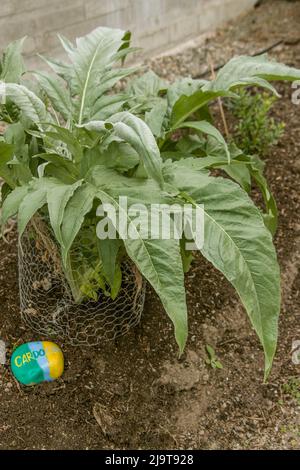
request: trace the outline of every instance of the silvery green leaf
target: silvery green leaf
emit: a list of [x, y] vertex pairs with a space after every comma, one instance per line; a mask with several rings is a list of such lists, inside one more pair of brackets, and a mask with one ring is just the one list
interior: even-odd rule
[[228, 91], [239, 85], [259, 85], [270, 89], [270, 85], [266, 82], [276, 80], [283, 80], [292, 81], [300, 79], [300, 72], [298, 69], [284, 65], [268, 58], [267, 54], [263, 54], [255, 57], [245, 56], [239, 56], [232, 59], [223, 67], [221, 69], [214, 80], [204, 87], [204, 89], [215, 91]]
[[1, 61], [1, 67], [0, 80], [9, 83], [20, 83], [21, 77], [25, 71], [25, 68], [22, 56], [22, 51], [24, 42], [26, 37], [21, 39], [10, 43], [4, 52], [3, 57]]
[[238, 185], [229, 180], [209, 176], [185, 166], [185, 160], [166, 166], [165, 179], [180, 190], [188, 195], [195, 205], [204, 204], [204, 243], [201, 252], [216, 268], [220, 270], [236, 289], [244, 305], [253, 326], [263, 346], [265, 355], [265, 378], [269, 374], [276, 349], [278, 329], [278, 319], [280, 308], [280, 274], [275, 249], [272, 242], [271, 234], [265, 226], [260, 212], [247, 195]]
[[72, 114], [72, 103], [70, 93], [61, 80], [56, 77], [49, 74], [45, 72], [35, 72], [35, 76], [36, 76], [42, 89], [48, 97], [55, 111], [58, 111], [65, 120], [68, 120]]

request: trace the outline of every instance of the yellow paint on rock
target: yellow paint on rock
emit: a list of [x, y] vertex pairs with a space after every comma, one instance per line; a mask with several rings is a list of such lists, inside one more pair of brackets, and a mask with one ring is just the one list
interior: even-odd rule
[[49, 364], [50, 374], [51, 379], [55, 379], [61, 376], [64, 370], [64, 359], [63, 354], [61, 350], [57, 345], [52, 342], [48, 341], [43, 341], [42, 343], [45, 350], [47, 359]]

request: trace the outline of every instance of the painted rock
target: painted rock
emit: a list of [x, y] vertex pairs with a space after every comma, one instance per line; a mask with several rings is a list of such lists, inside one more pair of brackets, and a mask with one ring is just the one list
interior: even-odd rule
[[64, 368], [64, 359], [62, 351], [55, 343], [47, 341], [40, 342], [33, 342], [25, 343], [18, 347], [14, 350], [11, 359], [11, 365], [12, 373], [18, 381], [25, 385], [32, 385], [47, 381], [53, 381], [62, 375]]

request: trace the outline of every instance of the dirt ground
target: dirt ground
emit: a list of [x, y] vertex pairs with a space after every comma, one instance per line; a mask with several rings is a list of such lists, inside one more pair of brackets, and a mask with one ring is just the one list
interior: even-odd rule
[[[278, 203], [280, 219], [276, 242], [282, 273], [282, 305], [278, 351], [268, 385], [263, 383], [263, 355], [257, 339], [250, 326], [243, 308], [229, 283], [199, 255], [186, 279], [190, 332], [185, 355], [179, 360], [170, 322], [155, 294], [149, 288], [141, 324], [114, 343], [104, 345], [100, 348], [75, 348], [60, 343], [66, 358], [66, 372], [58, 381], [29, 388], [18, 386], [11, 374], [8, 364], [0, 367], [0, 449], [285, 449], [300, 449], [300, 398], [292, 384], [293, 377], [299, 377], [300, 366], [293, 365], [291, 358], [292, 341], [300, 337], [300, 107], [291, 103], [291, 85], [279, 85], [282, 98], [275, 106], [274, 114], [286, 123], [285, 135], [266, 159], [266, 173]], [[279, 40], [284, 41], [269, 54], [291, 65], [300, 67], [300, 2], [274, 1], [265, 2], [245, 16], [231, 23], [204, 42], [201, 46], [192, 48], [180, 55], [156, 59], [150, 63], [160, 74], [170, 76], [180, 73], [200, 74], [207, 68], [206, 54], [210, 53], [217, 64], [237, 53], [253, 53]], [[13, 230], [9, 236], [9, 245], [0, 240], [0, 337], [6, 341], [10, 353], [14, 345], [30, 340], [42, 339], [25, 328], [20, 321], [18, 298], [16, 237]], [[223, 370], [215, 370], [206, 364], [205, 344], [212, 344], [223, 365]]]

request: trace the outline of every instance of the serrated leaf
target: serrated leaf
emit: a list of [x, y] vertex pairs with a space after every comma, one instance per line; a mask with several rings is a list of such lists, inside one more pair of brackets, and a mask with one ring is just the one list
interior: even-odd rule
[[39, 209], [43, 207], [46, 203], [47, 188], [45, 179], [41, 179], [33, 181], [31, 185], [29, 185], [29, 191], [27, 192], [19, 206], [18, 217], [18, 233], [20, 239], [27, 225], [32, 218]]
[[249, 194], [249, 193], [251, 189], [251, 175], [248, 167], [245, 163], [239, 162], [239, 164], [234, 165], [226, 165], [222, 167], [221, 167], [227, 174], [229, 176], [235, 181]]
[[39, 154], [35, 154], [33, 158], [36, 159], [40, 158], [41, 159], [47, 161], [45, 162], [50, 162], [56, 166], [64, 169], [70, 173], [70, 175], [74, 176], [74, 177], [78, 175], [78, 171], [76, 167], [72, 162], [72, 161], [66, 158], [59, 154], [53, 153], [41, 153]]
[[75, 45], [67, 38], [61, 34], [58, 34], [57, 36], [66, 52], [69, 54], [73, 53], [75, 50]]
[[[101, 96], [112, 88], [118, 82], [122, 79], [134, 73], [139, 70], [139, 67], [131, 67], [129, 68], [116, 68], [110, 69], [104, 72], [99, 78], [99, 85], [97, 86], [97, 90], [95, 90], [96, 97]], [[95, 95], [94, 98], [95, 101]]]
[[155, 139], [149, 128], [144, 121], [128, 112], [121, 112], [114, 115], [107, 121], [91, 121], [85, 124], [84, 128], [88, 130], [102, 132], [111, 126], [114, 135], [121, 139], [132, 146], [139, 156], [143, 164], [148, 175], [158, 182], [160, 186], [163, 186], [162, 167], [162, 161], [160, 156], [160, 152]]
[[114, 279], [116, 274], [117, 268], [117, 258], [120, 248], [122, 245], [122, 241], [119, 239], [110, 239], [98, 240], [98, 247], [102, 264], [103, 272], [107, 280], [111, 287], [114, 286]]
[[144, 98], [150, 97], [157, 96], [159, 92], [167, 88], [167, 83], [156, 74], [152, 71], [149, 71], [144, 74], [136, 78], [130, 82], [126, 89], [128, 93], [137, 96], [141, 96]]
[[222, 97], [228, 96], [235, 97], [228, 91], [219, 91], [209, 90], [205, 91], [201, 89], [189, 96], [183, 95], [175, 102], [171, 114], [170, 124], [172, 129], [175, 129], [182, 123], [191, 115], [197, 111], [211, 101], [219, 97], [224, 96]]
[[15, 104], [19, 107], [22, 112], [24, 116], [34, 123], [36, 123], [38, 127], [42, 127], [40, 123], [45, 122], [51, 122], [51, 117], [47, 111], [45, 106], [43, 102], [34, 93], [24, 86], [12, 83], [0, 83], [0, 88], [2, 95], [2, 97], [0, 93], [0, 99], [8, 98]]
[[85, 118], [85, 109], [89, 107], [93, 104], [94, 98], [95, 84], [100, 81], [98, 77], [104, 72], [106, 67], [113, 64], [115, 55], [122, 46], [125, 32], [119, 29], [114, 29], [103, 27], [96, 29], [87, 35], [76, 40], [76, 48], [67, 51], [72, 62], [74, 73], [74, 82], [75, 82], [79, 99], [78, 114], [78, 123], [80, 126]]
[[36, 76], [41, 87], [49, 99], [55, 111], [58, 111], [65, 120], [68, 120], [72, 115], [72, 103], [70, 94], [68, 90], [60, 80], [60, 79], [45, 72], [35, 72], [34, 75]]
[[[108, 147], [103, 153], [104, 162], [107, 168], [112, 168], [117, 170], [121, 172], [127, 171], [133, 168], [138, 165], [139, 161], [139, 156], [137, 153], [130, 145], [123, 142], [112, 142]], [[101, 162], [98, 160], [97, 165]]]
[[2, 227], [5, 225], [9, 218], [10, 218], [16, 214], [17, 214], [20, 205], [28, 191], [28, 186], [26, 185], [20, 187], [16, 187], [13, 191], [9, 193], [2, 205], [1, 216], [1, 223]]
[[184, 167], [184, 161], [168, 166], [166, 180], [182, 191], [188, 194], [196, 204], [204, 204], [204, 228], [205, 232], [204, 243], [201, 252], [213, 265], [223, 273], [236, 289], [245, 307], [254, 328], [263, 346], [265, 354], [265, 378], [269, 374], [276, 348], [277, 338], [278, 317], [280, 309], [280, 277], [276, 254], [269, 231], [265, 227], [262, 217], [259, 211], [241, 188], [229, 180], [211, 177]]
[[140, 156], [148, 175], [158, 182], [160, 186], [163, 186], [162, 167], [162, 162], [159, 149], [153, 136], [149, 128], [142, 120], [128, 112], [124, 112], [122, 113], [118, 113], [109, 120], [113, 125], [115, 133], [126, 142], [130, 144]]
[[170, 108], [173, 108], [178, 99], [182, 96], [186, 96], [186, 97], [190, 96], [201, 89], [204, 85], [208, 83], [207, 80], [196, 80], [186, 77], [188, 78], [181, 78], [176, 80], [168, 87], [167, 96], [168, 104]]
[[226, 142], [219, 130], [209, 123], [210, 122], [204, 121], [196, 121], [192, 122], [189, 121], [184, 123], [177, 126], [177, 129], [182, 128], [190, 128], [204, 133], [214, 138], [222, 147], [227, 158], [229, 164], [231, 159], [229, 150]]
[[2, 68], [0, 76], [0, 80], [9, 83], [19, 83], [22, 75], [25, 71], [25, 68], [22, 56], [22, 51], [24, 42], [26, 37], [21, 39], [10, 43], [4, 52], [3, 57], [1, 62]]
[[207, 90], [215, 91], [220, 90], [227, 91], [239, 85], [256, 85], [263, 86], [270, 89], [270, 86], [267, 81], [280, 80], [285, 80], [292, 81], [300, 79], [300, 71], [296, 69], [277, 62], [268, 58], [267, 54], [253, 57], [247, 56], [241, 56], [231, 59], [218, 73], [215, 80], [206, 86]]
[[69, 200], [65, 210], [64, 217], [61, 228], [61, 232], [63, 244], [62, 255], [64, 265], [66, 265], [69, 251], [83, 223], [85, 215], [91, 210], [96, 193], [96, 189], [92, 185], [85, 183], [75, 190], [75, 192]]
[[75, 162], [80, 162], [82, 158], [83, 152], [82, 146], [80, 144], [74, 132], [72, 132], [68, 129], [49, 122], [49, 126], [55, 130], [53, 131], [45, 131], [42, 135], [59, 142], [63, 142], [67, 147], [70, 153], [70, 155]]
[[82, 184], [82, 180], [80, 180], [75, 183], [71, 185], [68, 185], [59, 183], [50, 188], [47, 192], [47, 201], [50, 220], [51, 225], [56, 238], [59, 243], [63, 246], [63, 240], [61, 230], [61, 226], [64, 218], [65, 212], [66, 207], [68, 202], [73, 195], [76, 189]]
[[105, 120], [114, 114], [120, 111], [128, 99], [128, 95], [124, 94], [116, 94], [114, 95], [103, 95], [96, 101], [91, 110], [91, 120]]
[[45, 57], [39, 54], [38, 55], [56, 74], [68, 83], [69, 87], [73, 94], [77, 93], [76, 92], [76, 88], [74, 82], [74, 72], [73, 72], [71, 64], [62, 62], [61, 60], [50, 58]]
[[148, 126], [152, 132], [154, 136], [159, 137], [161, 136], [163, 123], [167, 110], [167, 105], [168, 107], [167, 101], [163, 99], [159, 99], [157, 102], [150, 111], [145, 113], [145, 122]]
[[274, 236], [276, 232], [278, 223], [278, 214], [277, 205], [274, 197], [270, 189], [267, 181], [263, 174], [263, 169], [260, 161], [258, 157], [250, 156], [242, 156], [248, 162], [250, 162], [249, 171], [253, 179], [256, 183], [262, 194], [264, 201], [266, 209], [266, 213], [263, 213], [263, 216], [266, 227], [270, 230], [271, 234]]
[[[184, 280], [180, 250], [179, 241], [174, 239], [168, 240], [143, 239], [138, 231], [134, 227], [134, 223], [131, 226], [135, 233], [135, 239], [128, 238], [124, 238], [124, 244], [129, 256], [137, 266], [139, 270], [150, 283], [158, 294], [165, 308], [167, 313], [174, 325], [175, 336], [181, 353], [186, 343], [187, 333], [187, 313], [185, 297]], [[108, 191], [98, 189], [97, 195], [101, 199], [102, 203], [109, 203], [113, 205], [118, 213], [126, 220], [129, 225], [132, 221], [127, 213], [119, 203], [118, 198], [110, 195]], [[142, 197], [140, 201], [145, 201]]]

